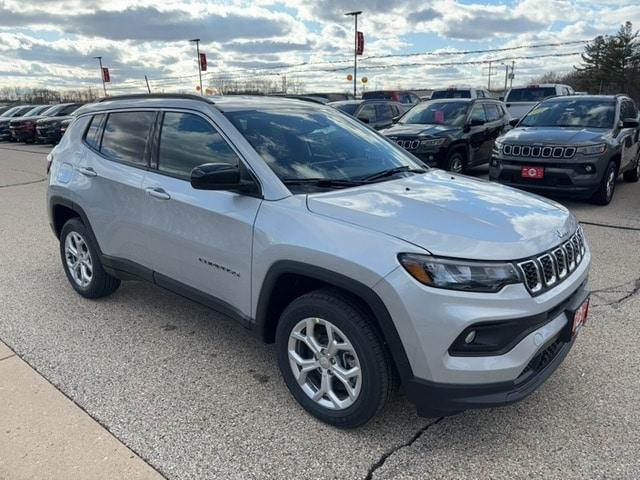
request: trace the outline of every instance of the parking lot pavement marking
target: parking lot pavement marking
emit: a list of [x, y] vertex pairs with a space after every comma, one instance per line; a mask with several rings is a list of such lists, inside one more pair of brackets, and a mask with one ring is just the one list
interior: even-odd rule
[[[109, 480], [114, 479], [159, 480], [164, 478], [55, 388], [16, 355], [0, 361], [0, 460], [0, 478], [16, 480], [42, 478], [53, 480], [72, 480], [76, 479]], [[10, 350], [0, 343], [2, 349]]]

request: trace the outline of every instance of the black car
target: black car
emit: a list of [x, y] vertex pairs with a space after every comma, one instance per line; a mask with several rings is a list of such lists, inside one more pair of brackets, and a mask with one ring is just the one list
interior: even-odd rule
[[54, 144], [58, 142], [62, 136], [61, 127], [63, 121], [71, 118], [71, 114], [84, 104], [81, 103], [69, 104], [59, 105], [57, 110], [54, 111], [49, 115], [37, 120], [35, 136], [37, 142], [42, 143], [49, 143]]
[[10, 121], [15, 118], [23, 116], [36, 107], [35, 105], [20, 105], [12, 108], [4, 112], [0, 117], [0, 141], [8, 140], [12, 140], [10, 128]]
[[77, 109], [80, 104], [65, 103], [52, 106], [37, 112], [29, 112], [28, 116], [14, 119], [10, 123], [11, 134], [15, 140], [28, 143], [34, 143], [36, 140], [36, 125], [38, 120], [45, 118], [54, 118], [60, 116], [65, 116]]
[[401, 104], [397, 102], [384, 100], [349, 100], [345, 101], [331, 102], [328, 104], [354, 117], [376, 129], [386, 128], [392, 125], [394, 119], [405, 113], [409, 106]]
[[638, 110], [632, 99], [625, 95], [586, 95], [552, 97], [539, 103], [522, 118], [515, 128], [510, 131], [496, 142], [490, 169], [490, 178], [501, 183], [537, 192], [591, 199], [597, 204], [606, 205], [612, 200], [617, 178], [621, 173], [626, 181], [635, 182], [640, 178], [640, 155]]
[[409, 151], [428, 165], [435, 166], [456, 172], [462, 172], [468, 167], [490, 162], [494, 141], [509, 128], [509, 115], [501, 101], [489, 99], [444, 99], [424, 102], [412, 108], [391, 127], [380, 132], [390, 139]]

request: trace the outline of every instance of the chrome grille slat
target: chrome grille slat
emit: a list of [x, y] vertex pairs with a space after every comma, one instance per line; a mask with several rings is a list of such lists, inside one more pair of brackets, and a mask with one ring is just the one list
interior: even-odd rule
[[517, 263], [517, 265], [523, 277], [525, 285], [529, 292], [533, 295], [537, 295], [553, 287], [568, 277], [572, 272], [576, 270], [584, 258], [586, 251], [586, 243], [582, 229], [579, 227], [571, 237], [559, 246], [533, 258], [526, 259]]

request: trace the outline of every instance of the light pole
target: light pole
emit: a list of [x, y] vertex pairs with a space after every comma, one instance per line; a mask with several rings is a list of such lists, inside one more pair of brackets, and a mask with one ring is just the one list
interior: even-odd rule
[[354, 60], [353, 83], [353, 92], [354, 98], [356, 97], [357, 75], [357, 61], [358, 39], [358, 30], [357, 25], [358, 19], [358, 15], [362, 14], [362, 11], [355, 11], [351, 12], [345, 13], [345, 16], [353, 16], [355, 21], [354, 42]]
[[103, 58], [100, 56], [95, 56], [94, 59], [98, 59], [99, 63], [100, 71], [100, 77], [102, 81], [103, 88], [105, 96], [106, 97], [107, 96], [106, 85], [104, 79], [104, 72], [101, 59]]
[[204, 94], [202, 86], [202, 78], [201, 67], [200, 56], [199, 47], [200, 38], [199, 38], [188, 40], [191, 42], [196, 44], [197, 57], [197, 61], [199, 74], [200, 93], [202, 97]]

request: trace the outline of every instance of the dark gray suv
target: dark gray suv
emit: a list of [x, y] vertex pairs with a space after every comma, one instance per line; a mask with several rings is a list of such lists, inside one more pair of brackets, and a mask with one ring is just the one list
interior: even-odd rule
[[638, 111], [634, 102], [629, 97], [622, 95], [609, 96], [608, 95], [555, 97], [542, 101], [520, 120], [516, 127], [496, 141], [490, 168], [490, 178], [509, 185], [542, 193], [560, 194], [592, 199], [596, 204], [607, 205], [613, 196], [618, 175], [623, 174], [625, 181], [636, 182], [640, 178]]

